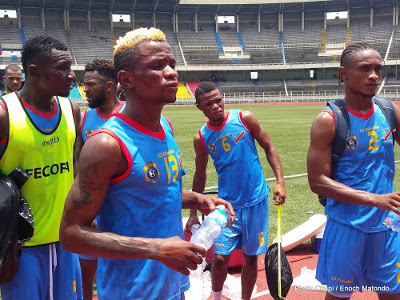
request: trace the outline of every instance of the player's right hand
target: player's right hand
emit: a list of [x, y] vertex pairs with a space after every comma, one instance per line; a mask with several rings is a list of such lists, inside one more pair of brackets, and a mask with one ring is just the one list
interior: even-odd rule
[[200, 222], [198, 217], [197, 215], [195, 216], [190, 216], [186, 224], [185, 228], [185, 232], [190, 235], [192, 235], [191, 229], [194, 224], [200, 224]]
[[394, 211], [395, 213], [400, 214], [400, 209], [399, 211], [400, 205], [400, 192], [394, 192], [387, 194], [377, 195], [376, 194], [377, 198], [376, 206], [381, 209], [384, 210]]
[[201, 256], [205, 256], [206, 252], [204, 248], [183, 240], [179, 237], [175, 236], [175, 237], [164, 239], [161, 240], [158, 257], [157, 260], [159, 261], [168, 267], [183, 274], [187, 276], [190, 274], [189, 268], [191, 270], [196, 270], [198, 264], [201, 264], [202, 260]]

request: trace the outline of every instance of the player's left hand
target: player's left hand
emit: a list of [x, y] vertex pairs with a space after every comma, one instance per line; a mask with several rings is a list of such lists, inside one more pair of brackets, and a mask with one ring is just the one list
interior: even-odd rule
[[274, 189], [273, 199], [274, 203], [274, 205], [277, 205], [284, 204], [286, 199], [286, 193], [285, 184], [283, 183], [277, 183]]
[[232, 206], [229, 202], [224, 200], [220, 198], [212, 197], [206, 195], [200, 194], [198, 202], [198, 210], [202, 213], [206, 215], [207, 215], [216, 208], [219, 204], [223, 204], [228, 210], [230, 217], [228, 221], [227, 227], [231, 227], [235, 219], [235, 213]]

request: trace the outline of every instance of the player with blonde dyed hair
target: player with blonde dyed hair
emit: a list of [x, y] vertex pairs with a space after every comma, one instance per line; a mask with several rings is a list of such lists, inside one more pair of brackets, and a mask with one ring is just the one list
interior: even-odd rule
[[[183, 240], [182, 208], [195, 208], [207, 214], [219, 204], [226, 204], [232, 216], [229, 225], [234, 219], [235, 213], [229, 203], [219, 198], [214, 198], [189, 191], [182, 191], [182, 174], [181, 155], [170, 123], [161, 114], [164, 104], [175, 102], [178, 84], [174, 55], [161, 30], [152, 28], [148, 29], [141, 28], [128, 33], [120, 39], [114, 53], [114, 63], [118, 76], [118, 80], [126, 93], [126, 108], [111, 118], [89, 138], [83, 147], [80, 157], [78, 174], [66, 200], [60, 234], [62, 245], [67, 249], [81, 254], [99, 257], [97, 277], [98, 294], [100, 299], [184, 299], [184, 293], [189, 287], [189, 269], [195, 270], [202, 259], [197, 255], [205, 255], [205, 249]], [[91, 222], [99, 214], [98, 229], [90, 228]]]
[[159, 29], [151, 27], [153, 28], [140, 28], [127, 32], [125, 36], [121, 37], [117, 40], [116, 45], [114, 51], [114, 63], [116, 72], [129, 67], [135, 62], [140, 55], [140, 52], [137, 47], [140, 43], [147, 42], [166, 42], [165, 34]]
[[142, 42], [148, 42], [152, 41], [161, 42], [166, 42], [165, 34], [159, 29], [153, 27], [151, 28], [140, 28], [127, 32], [125, 36], [121, 37], [117, 40], [116, 45], [114, 51], [114, 57], [119, 53], [124, 52], [128, 50], [132, 50], [138, 44]]

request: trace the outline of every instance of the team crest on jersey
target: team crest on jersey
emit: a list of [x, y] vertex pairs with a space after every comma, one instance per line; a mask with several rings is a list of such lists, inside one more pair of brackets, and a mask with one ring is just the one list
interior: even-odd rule
[[160, 173], [157, 167], [156, 163], [152, 162], [148, 162], [143, 168], [144, 172], [145, 172], [146, 182], [149, 182], [156, 183], [160, 177]]
[[216, 151], [216, 147], [214, 143], [212, 143], [208, 145], [208, 148], [211, 153], [215, 153]]
[[346, 142], [346, 148], [351, 150], [355, 150], [358, 146], [359, 144], [356, 136], [352, 135], [349, 135], [349, 136]]
[[88, 139], [89, 137], [93, 132], [93, 130], [91, 129], [89, 129], [85, 131], [85, 138]]

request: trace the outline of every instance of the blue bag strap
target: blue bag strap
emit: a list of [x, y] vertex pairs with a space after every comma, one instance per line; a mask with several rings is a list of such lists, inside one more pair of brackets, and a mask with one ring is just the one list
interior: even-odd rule
[[349, 116], [343, 99], [335, 99], [328, 102], [327, 104], [332, 110], [334, 114], [335, 122], [335, 135], [334, 140], [332, 144], [332, 155], [331, 176], [332, 180], [336, 178], [336, 174], [337, 164], [340, 156], [343, 154], [346, 144], [348, 138], [350, 133], [350, 125], [351, 127]]

